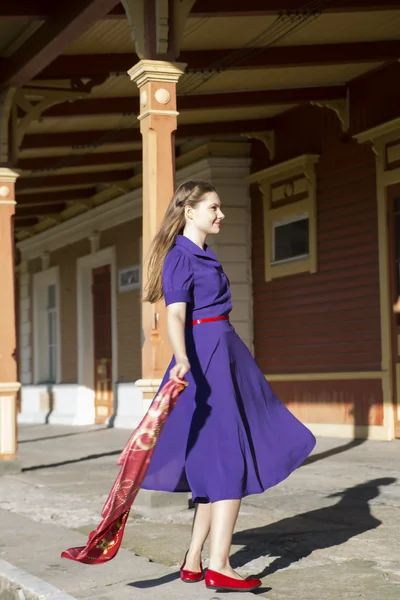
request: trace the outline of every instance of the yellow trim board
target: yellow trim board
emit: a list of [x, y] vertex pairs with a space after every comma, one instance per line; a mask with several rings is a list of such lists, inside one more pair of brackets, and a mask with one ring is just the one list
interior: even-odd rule
[[367, 380], [378, 379], [383, 379], [388, 373], [384, 371], [378, 371], [374, 372], [344, 372], [322, 373], [311, 373], [289, 374], [276, 374], [264, 375], [267, 380], [271, 382], [272, 381], [317, 381], [340, 380], [358, 380], [363, 379]]
[[390, 441], [394, 439], [393, 429], [385, 426], [358, 426], [343, 424], [332, 424], [306, 423], [305, 424], [316, 437], [322, 437], [341, 438], [354, 439], [358, 438], [379, 441]]

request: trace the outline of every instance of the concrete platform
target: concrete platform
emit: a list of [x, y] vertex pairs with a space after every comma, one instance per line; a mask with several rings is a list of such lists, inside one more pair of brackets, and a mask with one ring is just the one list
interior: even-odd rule
[[[252, 496], [244, 500], [232, 546], [232, 563], [243, 575], [254, 574], [263, 578], [263, 588], [257, 592], [262, 597], [280, 600], [374, 600], [398, 600], [400, 593], [400, 556], [398, 545], [400, 534], [400, 442], [370, 442], [320, 439], [310, 460], [287, 480], [260, 496]], [[208, 591], [203, 584], [186, 585], [179, 581], [178, 568], [190, 538], [192, 510], [154, 510], [145, 516], [132, 511], [120, 553], [111, 563], [97, 567], [77, 564], [59, 558], [62, 549], [85, 542], [87, 533], [98, 523], [102, 506], [117, 473], [116, 459], [130, 433], [126, 431], [95, 427], [75, 428], [56, 426], [20, 426], [19, 460], [23, 471], [0, 476], [0, 558], [76, 598], [158, 600], [165, 598], [202, 600], [222, 598], [227, 595]], [[235, 599], [251, 598], [253, 594], [235, 594]], [[203, 561], [207, 565], [207, 547]]]

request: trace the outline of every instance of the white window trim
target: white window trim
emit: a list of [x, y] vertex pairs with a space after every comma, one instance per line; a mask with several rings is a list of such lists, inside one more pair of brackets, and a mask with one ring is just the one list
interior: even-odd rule
[[94, 359], [93, 336], [93, 315], [92, 292], [92, 269], [110, 264], [111, 270], [111, 314], [112, 336], [112, 372], [113, 388], [118, 379], [117, 322], [117, 301], [116, 292], [117, 288], [116, 255], [115, 247], [110, 247], [82, 257], [77, 260], [77, 324], [78, 330], [77, 334], [78, 346], [77, 350], [78, 358], [78, 383], [94, 390]]
[[33, 359], [33, 365], [34, 381], [36, 384], [41, 383], [40, 372], [40, 365], [39, 358], [41, 350], [40, 339], [40, 302], [41, 290], [51, 285], [56, 285], [56, 300], [57, 322], [57, 375], [55, 383], [59, 383], [62, 379], [61, 364], [61, 338], [60, 315], [60, 291], [59, 268], [56, 266], [33, 275], [33, 348], [34, 352]]

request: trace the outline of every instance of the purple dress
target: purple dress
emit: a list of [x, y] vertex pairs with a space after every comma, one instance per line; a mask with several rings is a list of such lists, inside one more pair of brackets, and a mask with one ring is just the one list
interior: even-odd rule
[[[284, 479], [303, 462], [315, 446], [315, 437], [277, 398], [247, 348], [228, 321], [217, 321], [188, 326], [185, 331], [187, 353], [192, 368], [186, 377], [189, 385], [181, 395], [160, 436], [142, 486], [145, 489], [178, 492], [191, 492], [194, 502], [213, 502], [226, 499], [238, 499], [251, 494], [261, 493]], [[176, 302], [187, 302], [187, 324], [196, 319], [228, 315], [232, 308], [229, 282], [216, 256], [208, 246], [203, 250], [186, 237], [179, 235], [174, 246], [166, 257], [163, 270], [163, 282], [166, 305]], [[166, 372], [161, 387], [169, 378], [169, 371], [176, 364], [173, 358]]]

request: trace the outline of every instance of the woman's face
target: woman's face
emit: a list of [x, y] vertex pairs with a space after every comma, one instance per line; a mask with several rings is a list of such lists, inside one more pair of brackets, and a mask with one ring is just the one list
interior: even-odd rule
[[219, 233], [220, 229], [220, 223], [225, 217], [221, 210], [221, 202], [218, 196], [215, 192], [211, 192], [206, 194], [203, 200], [194, 208], [189, 207], [187, 214], [187, 218], [190, 218], [192, 225], [207, 235]]

